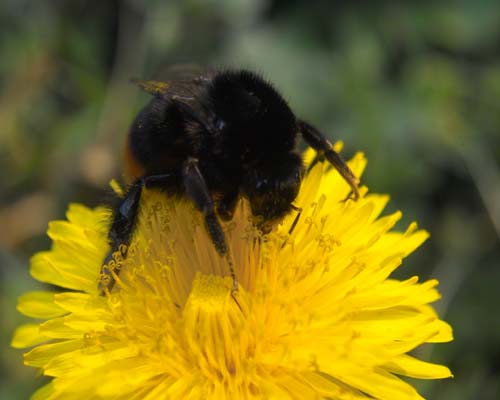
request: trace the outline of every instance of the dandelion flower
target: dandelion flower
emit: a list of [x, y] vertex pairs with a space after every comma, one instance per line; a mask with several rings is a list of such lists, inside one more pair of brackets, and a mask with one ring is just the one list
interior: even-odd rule
[[[23, 314], [43, 321], [18, 327], [11, 345], [21, 348], [34, 347], [23, 356], [26, 365], [37, 368], [53, 379], [32, 396], [37, 399], [422, 399], [415, 389], [399, 377], [433, 379], [451, 377], [448, 368], [419, 360], [407, 353], [424, 343], [452, 341], [451, 329], [429, 305], [439, 298], [435, 280], [419, 283], [417, 276], [401, 282], [389, 277], [406, 256], [423, 243], [429, 235], [412, 224], [405, 232], [391, 231], [402, 213], [380, 216], [389, 196], [370, 194], [362, 187], [359, 201], [344, 200], [350, 189], [337, 172], [325, 163], [318, 163], [307, 173], [295, 204], [303, 210], [289, 214], [272, 232], [264, 236], [255, 229], [246, 200], [239, 202], [234, 218], [225, 228], [240, 289], [234, 294], [226, 260], [217, 254], [204, 228], [200, 215], [187, 200], [170, 199], [151, 190], [143, 193], [137, 231], [124, 259], [115, 253], [114, 272], [120, 270], [113, 291], [104, 297], [97, 292], [101, 263], [108, 251], [107, 226], [111, 213], [105, 208], [90, 209], [78, 204], [70, 205], [66, 221], [51, 222], [48, 233], [53, 242], [52, 250], [35, 254], [30, 267], [33, 278], [61, 287], [61, 292], [39, 291], [21, 295], [18, 308]], [[359, 153], [348, 163], [358, 177], [367, 163], [363, 155]]]

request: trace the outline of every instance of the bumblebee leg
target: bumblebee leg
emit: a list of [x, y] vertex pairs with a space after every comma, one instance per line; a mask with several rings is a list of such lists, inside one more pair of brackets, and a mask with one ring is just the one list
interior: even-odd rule
[[[300, 218], [302, 212], [302, 208], [291, 205], [293, 206], [293, 211], [294, 209], [297, 213], [288, 231], [288, 236], [291, 236]], [[288, 240], [285, 240], [281, 246], [281, 248], [285, 247], [286, 243], [287, 245]]]
[[219, 221], [216, 215], [213, 201], [204, 178], [199, 169], [197, 160], [193, 158], [189, 158], [185, 163], [183, 167], [183, 178], [186, 194], [193, 202], [197, 209], [201, 211], [204, 215], [205, 223], [205, 227], [218, 253], [227, 259], [229, 264], [230, 273], [233, 279], [233, 290], [237, 290], [237, 282], [232, 261], [228, 253], [228, 248], [225, 236]]
[[217, 213], [221, 219], [227, 221], [232, 219], [237, 202], [239, 191], [234, 191], [229, 193], [224, 194], [217, 206]]
[[299, 120], [299, 129], [305, 141], [314, 149], [318, 152], [324, 155], [324, 156], [335, 168], [350, 186], [353, 194], [354, 200], [358, 200], [359, 196], [358, 186], [359, 180], [353, 173], [339, 154], [334, 150], [330, 141], [320, 132], [316, 128], [304, 121]]
[[[174, 176], [173, 174], [164, 174], [162, 175], [154, 175], [141, 178], [131, 185], [123, 198], [121, 198], [114, 208], [113, 217], [108, 234], [108, 239], [110, 246], [110, 250], [103, 262], [101, 269], [100, 281], [98, 285], [99, 291], [103, 294], [106, 289], [110, 291], [115, 284], [115, 280], [109, 268], [107, 267], [112, 260], [115, 253], [121, 251], [122, 257], [126, 257], [126, 249], [130, 243], [134, 229], [136, 225], [141, 194], [144, 187], [164, 187], [172, 184]], [[113, 272], [118, 273], [118, 269]]]
[[313, 159], [309, 165], [308, 164], [307, 170], [308, 174], [315, 166], [315, 165], [319, 163], [319, 162], [323, 162], [325, 158], [323, 154], [324, 153], [317, 152], [316, 153]]

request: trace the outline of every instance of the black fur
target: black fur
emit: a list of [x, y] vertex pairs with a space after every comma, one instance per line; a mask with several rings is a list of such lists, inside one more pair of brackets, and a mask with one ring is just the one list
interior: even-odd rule
[[[154, 97], [139, 114], [132, 125], [129, 138], [129, 151], [146, 172], [137, 179], [115, 209], [109, 235], [111, 254], [122, 244], [129, 244], [135, 227], [142, 187], [152, 184], [152, 174], [170, 177], [154, 184], [169, 193], [187, 197], [204, 214], [206, 229], [220, 255], [227, 256], [228, 246], [218, 219], [231, 220], [238, 198], [242, 196], [248, 198], [253, 215], [260, 216], [259, 228], [267, 232], [272, 226], [292, 209], [304, 172], [302, 161], [295, 147], [300, 132], [306, 141], [333, 164], [350, 184], [357, 197], [356, 179], [325, 137], [309, 124], [297, 119], [282, 96], [266, 81], [256, 74], [245, 70], [227, 71], [209, 71], [193, 76], [161, 83], [153, 81], [138, 83]], [[106, 287], [110, 289], [114, 282], [112, 278]]]

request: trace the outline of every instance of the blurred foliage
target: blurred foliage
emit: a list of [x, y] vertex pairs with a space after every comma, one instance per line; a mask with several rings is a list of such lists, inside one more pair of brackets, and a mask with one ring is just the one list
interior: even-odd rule
[[121, 149], [129, 122], [147, 98], [128, 82], [131, 76], [150, 78], [167, 65], [185, 62], [219, 66], [244, 66], [260, 71], [280, 88], [298, 114], [316, 124], [333, 138], [345, 140], [347, 157], [360, 148], [367, 153], [370, 165], [363, 180], [373, 191], [392, 193], [391, 208], [405, 211], [404, 225], [414, 219], [433, 234], [429, 242], [412, 257], [397, 277], [440, 278], [443, 299], [437, 305], [439, 313], [455, 327], [455, 342], [417, 350], [431, 360], [449, 365], [456, 374], [453, 380], [416, 383], [423, 394], [432, 399], [500, 399], [500, 321], [498, 317], [500, 202], [500, 2], [492, 0], [441, 2], [370, 2], [277, 0], [97, 1], [65, 1], [3, 0], [0, 4], [0, 225], [0, 310], [1, 314], [0, 399], [25, 399], [41, 381], [33, 370], [22, 366], [21, 353], [7, 347], [14, 327], [24, 320], [15, 310], [16, 297], [37, 285], [28, 276], [29, 255], [50, 245], [44, 233], [48, 220], [62, 218], [69, 200], [94, 205], [105, 201], [107, 181], [120, 174]]

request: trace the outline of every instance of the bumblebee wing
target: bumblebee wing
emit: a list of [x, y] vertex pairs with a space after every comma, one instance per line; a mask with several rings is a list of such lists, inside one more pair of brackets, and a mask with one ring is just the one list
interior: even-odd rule
[[146, 92], [151, 94], [163, 104], [175, 104], [175, 107], [189, 126], [198, 126], [207, 131], [211, 131], [210, 122], [208, 117], [211, 113], [210, 106], [210, 102], [206, 95], [207, 91], [206, 89], [210, 84], [216, 72], [210, 69], [203, 69], [193, 66], [187, 67], [179, 66], [175, 66], [163, 72], [163, 74], [168, 80], [152, 80], [144, 81], [135, 79], [134, 81], [137, 85]]
[[160, 80], [146, 80], [132, 79], [132, 82], [136, 84], [143, 90], [153, 96], [169, 100], [175, 97], [186, 100], [196, 98], [201, 88], [205, 86], [212, 78], [215, 73], [214, 70], [197, 66], [193, 64], [182, 64], [173, 66], [163, 70], [159, 75]]
[[136, 79], [138, 78], [132, 78], [130, 81], [140, 87], [144, 91], [156, 97], [163, 97], [168, 93], [168, 89], [171, 85], [167, 82], [152, 80], [147, 80], [147, 81]]
[[194, 64], [176, 64], [165, 68], [161, 69], [157, 75], [157, 79], [167, 81], [183, 81], [181, 82], [197, 81], [205, 79], [209, 79], [215, 74], [215, 70], [208, 67], [204, 67]]

